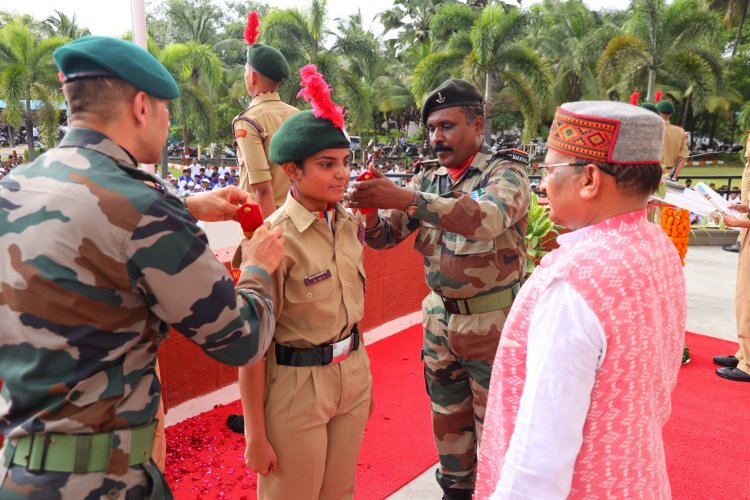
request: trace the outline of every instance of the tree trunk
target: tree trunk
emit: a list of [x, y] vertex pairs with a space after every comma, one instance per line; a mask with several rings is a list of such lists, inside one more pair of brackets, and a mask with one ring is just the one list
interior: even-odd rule
[[686, 123], [691, 100], [691, 95], [688, 95], [685, 99], [684, 103], [683, 114], [681, 122], [681, 126], [684, 128]]
[[731, 54], [731, 58], [735, 56], [739, 45], [740, 44], [742, 31], [746, 17], [747, 9], [747, 2], [746, 2], [743, 10], [740, 22], [738, 26], [737, 33], [733, 46]]
[[11, 148], [15, 148], [16, 147], [15, 142], [15, 131], [13, 127], [9, 124], [7, 124], [8, 135], [9, 139], [9, 143]]
[[713, 117], [713, 119], [711, 125], [709, 136], [709, 148], [714, 142], [714, 140], [716, 129], [718, 118], [718, 111]]
[[26, 105], [25, 121], [26, 133], [26, 139], [27, 145], [29, 149], [29, 160], [34, 162], [35, 158], [34, 142], [33, 133], [33, 124], [30, 105], [30, 98], [27, 94]]
[[487, 72], [485, 79], [485, 94], [484, 98], [485, 102], [484, 110], [485, 114], [484, 119], [484, 139], [487, 144], [490, 144], [492, 129], [492, 110], [490, 102], [492, 95], [492, 76], [490, 72]]
[[168, 160], [167, 155], [168, 155], [166, 142], [163, 148], [161, 159], [161, 175], [162, 179], [166, 179], [168, 172], [169, 174], [168, 165]]
[[655, 98], [656, 74], [656, 69], [649, 66], [649, 77], [647, 94], [646, 101], [650, 102], [654, 102]]

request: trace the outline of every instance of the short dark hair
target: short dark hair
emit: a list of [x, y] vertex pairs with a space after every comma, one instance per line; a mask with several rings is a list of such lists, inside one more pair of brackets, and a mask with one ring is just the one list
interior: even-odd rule
[[139, 89], [122, 79], [114, 77], [97, 77], [77, 80], [65, 83], [63, 88], [67, 103], [68, 111], [72, 116], [78, 113], [89, 113], [94, 114], [101, 119], [108, 121], [117, 118], [112, 112], [113, 103], [132, 101]]
[[467, 119], [467, 124], [471, 124], [474, 119], [478, 117], [484, 118], [484, 110], [483, 106], [471, 105], [464, 106], [460, 106]]
[[660, 165], [654, 164], [643, 165], [629, 164], [614, 164], [591, 162], [595, 165], [603, 172], [615, 178], [616, 185], [621, 192], [643, 196], [648, 196], [652, 194], [657, 190], [662, 178], [662, 169]]

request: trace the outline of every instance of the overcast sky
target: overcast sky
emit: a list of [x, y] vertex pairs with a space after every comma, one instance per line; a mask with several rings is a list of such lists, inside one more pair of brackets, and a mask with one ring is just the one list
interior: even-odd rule
[[[132, 29], [131, 18], [131, 0], [27, 0], [23, 3], [16, 0], [0, 0], [0, 10], [8, 10], [23, 14], [29, 14], [40, 20], [54, 14], [54, 10], [59, 10], [69, 16], [76, 15], [76, 20], [79, 26], [86, 27], [95, 35], [121, 36]], [[378, 13], [392, 4], [392, 0], [328, 0], [329, 19], [347, 16], [361, 10], [366, 27]], [[589, 7], [597, 10], [603, 8], [622, 8], [625, 2], [612, 0], [583, 0]], [[293, 7], [306, 8], [309, 4], [309, 0], [273, 0], [267, 3], [279, 8]], [[161, 0], [146, 0], [146, 6], [157, 4]], [[531, 0], [523, 0], [523, 5], [527, 6], [537, 1]], [[218, 5], [224, 5], [223, 0], [212, 0]]]

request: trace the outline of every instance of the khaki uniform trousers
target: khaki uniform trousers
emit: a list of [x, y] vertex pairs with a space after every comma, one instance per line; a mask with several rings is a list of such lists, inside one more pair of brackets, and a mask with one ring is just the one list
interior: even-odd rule
[[[750, 193], [750, 161], [748, 161], [745, 166], [742, 176], [741, 181], [741, 202], [746, 205], [747, 205]], [[741, 244], [748, 230], [743, 228], [740, 232], [738, 240]]]
[[738, 264], [738, 268], [736, 280], [736, 318], [739, 349], [735, 356], [738, 358], [739, 362], [737, 368], [746, 373], [750, 374], [750, 232], [746, 231], [741, 242]]
[[371, 392], [372, 382], [367, 353], [363, 346], [338, 363], [325, 366], [297, 367], [277, 365], [275, 361], [275, 343], [268, 350], [265, 410], [267, 436], [277, 455], [278, 468], [267, 476], [258, 476], [258, 499], [263, 500], [304, 500], [325, 499], [336, 500], [353, 498], [357, 461], [371, 404]]

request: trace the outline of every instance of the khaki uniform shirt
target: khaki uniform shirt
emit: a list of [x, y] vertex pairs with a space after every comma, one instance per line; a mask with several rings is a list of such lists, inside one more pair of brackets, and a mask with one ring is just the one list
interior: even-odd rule
[[665, 122], [663, 136], [663, 147], [661, 163], [662, 167], [672, 169], [679, 158], [688, 156], [689, 152], [687, 144], [687, 138], [684, 129], [671, 123]]
[[286, 201], [268, 220], [271, 224], [271, 228], [282, 227], [286, 255], [280, 266], [271, 276], [272, 294], [276, 308], [276, 327], [274, 338], [279, 343], [296, 347], [309, 347], [339, 340], [348, 336], [351, 329], [363, 316], [365, 274], [363, 264], [363, 245], [358, 238], [359, 222], [340, 205], [336, 203], [336, 215], [333, 233], [328, 226], [327, 222], [305, 208], [288, 193]]
[[[237, 159], [240, 175], [240, 186], [243, 190], [251, 192], [252, 185], [270, 181], [272, 186], [275, 202], [277, 208], [283, 204], [290, 186], [288, 178], [279, 166], [268, 159], [268, 152], [272, 137], [286, 119], [300, 111], [296, 108], [281, 101], [278, 94], [274, 92], [262, 94], [255, 97], [249, 107], [233, 120], [233, 133], [238, 146], [237, 151]], [[239, 117], [249, 118], [254, 121], [262, 128], [262, 132], [257, 128]]]
[[526, 235], [530, 197], [530, 184], [523, 165], [494, 157], [485, 143], [459, 181], [454, 184], [446, 167], [425, 170], [412, 178], [407, 188], [419, 192], [418, 207], [411, 218], [402, 210], [385, 210], [380, 213], [377, 225], [366, 231], [366, 244], [377, 249], [389, 248], [399, 243], [416, 230], [415, 249], [425, 257], [425, 276], [428, 287], [443, 296], [451, 298], [468, 298], [507, 288], [524, 277], [526, 254]]

